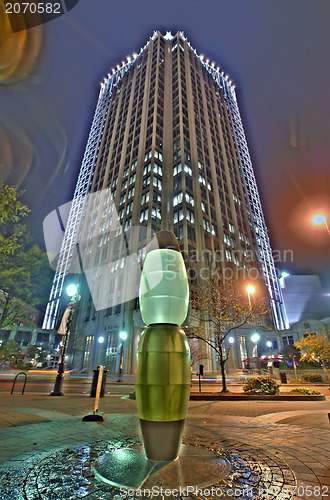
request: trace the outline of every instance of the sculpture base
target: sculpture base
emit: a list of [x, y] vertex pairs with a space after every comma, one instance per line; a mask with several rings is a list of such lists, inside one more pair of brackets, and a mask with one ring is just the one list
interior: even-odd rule
[[148, 460], [145, 456], [142, 446], [138, 447], [116, 449], [99, 456], [92, 469], [98, 479], [113, 486], [130, 490], [162, 488], [181, 491], [188, 487], [203, 488], [215, 484], [228, 475], [231, 469], [230, 463], [224, 458], [213, 452], [196, 446], [182, 445], [180, 455], [176, 460], [168, 462], [157, 462]]
[[140, 423], [141, 427], [146, 455], [149, 460], [158, 461], [168, 461], [175, 460], [178, 456], [181, 444], [181, 438], [185, 420], [167, 421], [151, 421], [140, 419]]

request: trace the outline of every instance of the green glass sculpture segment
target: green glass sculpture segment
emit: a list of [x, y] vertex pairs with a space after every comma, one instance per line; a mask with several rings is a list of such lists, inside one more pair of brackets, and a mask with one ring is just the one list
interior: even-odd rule
[[154, 324], [173, 324], [178, 325], [182, 324], [188, 311], [189, 295], [188, 281], [184, 262], [181, 253], [175, 250], [165, 248], [163, 249], [154, 250], [147, 254], [142, 272], [140, 287], [140, 306], [142, 318], [147, 325]]
[[156, 421], [169, 421], [185, 419], [189, 400], [191, 376], [190, 363], [190, 354], [188, 342], [184, 333], [181, 329], [173, 325], [154, 325], [146, 328], [142, 334], [138, 347], [137, 356], [137, 366], [135, 382], [138, 411], [140, 419]]
[[191, 377], [189, 344], [183, 330], [179, 326], [185, 319], [188, 311], [189, 291], [187, 275], [184, 263], [175, 235], [167, 231], [160, 231], [151, 242], [145, 261], [141, 277], [139, 298], [142, 318], [148, 326], [142, 333], [138, 345], [135, 384], [137, 405], [146, 454], [149, 460], [164, 461], [174, 460], [178, 456], [189, 399]]

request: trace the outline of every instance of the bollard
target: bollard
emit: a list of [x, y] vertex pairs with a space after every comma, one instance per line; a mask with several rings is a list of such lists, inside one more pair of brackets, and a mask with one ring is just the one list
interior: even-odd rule
[[[91, 388], [90, 397], [95, 397], [96, 395], [96, 390], [99, 377], [99, 368], [98, 366], [96, 370], [93, 370], [93, 375], [92, 384]], [[100, 397], [104, 397], [105, 391], [106, 380], [106, 376], [107, 370], [103, 370], [102, 384], [101, 387]]]
[[87, 415], [82, 418], [83, 421], [97, 421], [99, 422], [104, 420], [104, 418], [101, 414], [97, 414], [98, 410], [99, 401], [101, 390], [102, 383], [103, 379], [103, 374], [104, 368], [101, 364], [101, 366], [99, 366], [99, 375], [96, 388], [96, 392], [93, 413], [91, 413]]

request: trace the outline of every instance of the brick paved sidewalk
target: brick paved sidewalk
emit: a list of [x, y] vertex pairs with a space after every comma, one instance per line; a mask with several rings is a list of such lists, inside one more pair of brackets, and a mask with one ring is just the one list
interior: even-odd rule
[[[223, 450], [245, 463], [263, 479], [261, 485], [269, 484], [273, 489], [251, 498], [286, 499], [283, 487], [287, 482], [294, 494], [293, 498], [306, 498], [319, 499], [330, 495], [330, 424], [327, 419], [330, 403], [329, 397], [327, 401], [313, 402], [236, 401], [224, 402], [190, 402], [184, 441], [189, 445], [196, 445], [216, 450]], [[116, 446], [127, 446], [141, 439], [135, 401], [119, 397], [107, 396], [100, 401], [100, 409], [107, 415], [103, 424], [83, 423], [81, 417], [92, 410], [93, 399], [85, 396], [67, 396], [55, 398], [44, 395], [1, 395], [0, 426], [1, 453], [0, 458], [0, 470], [6, 479], [0, 483], [0, 500], [42, 500], [87, 498], [85, 500], [114, 500], [115, 496], [87, 476], [81, 473], [88, 485], [78, 493], [68, 496], [65, 481], [78, 471], [74, 470], [60, 478], [62, 486], [56, 486], [56, 496], [48, 482], [47, 465], [67, 471], [67, 464], [81, 463], [72, 450], [78, 445], [92, 454], [99, 443], [111, 443]], [[276, 493], [276, 487], [282, 488], [280, 493]], [[57, 482], [59, 474], [51, 480]], [[44, 481], [42, 489], [38, 480]]]

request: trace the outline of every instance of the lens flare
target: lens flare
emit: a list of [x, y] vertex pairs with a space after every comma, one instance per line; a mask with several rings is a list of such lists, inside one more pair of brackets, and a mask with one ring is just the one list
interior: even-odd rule
[[68, 165], [67, 154], [68, 143], [65, 131], [55, 116], [37, 101], [27, 94], [20, 92], [15, 101], [15, 107], [3, 104], [0, 120], [0, 180], [9, 184], [21, 185], [25, 183], [24, 187], [30, 199], [30, 207], [33, 208], [45, 198], [57, 179], [64, 176]]
[[[34, 66], [40, 51], [42, 35], [42, 28], [38, 26], [34, 28], [14, 33], [12, 31], [9, 20], [3, 0], [0, 1], [0, 84], [14, 84], [26, 78], [32, 70]], [[14, 14], [23, 18], [19, 21], [24, 23], [23, 14]]]

